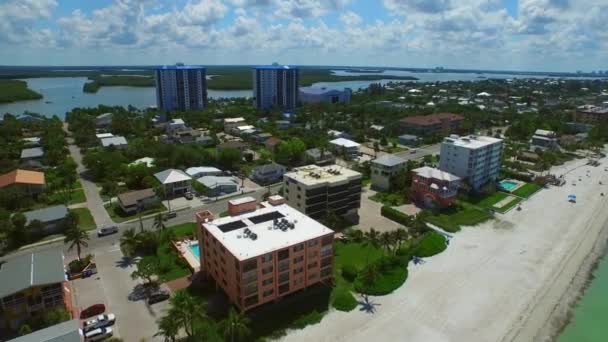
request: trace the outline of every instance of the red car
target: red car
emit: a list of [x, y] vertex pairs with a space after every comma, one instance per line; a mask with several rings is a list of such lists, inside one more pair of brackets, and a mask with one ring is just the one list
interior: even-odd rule
[[104, 304], [95, 304], [81, 311], [80, 315], [80, 319], [84, 319], [97, 315], [104, 313], [106, 309]]

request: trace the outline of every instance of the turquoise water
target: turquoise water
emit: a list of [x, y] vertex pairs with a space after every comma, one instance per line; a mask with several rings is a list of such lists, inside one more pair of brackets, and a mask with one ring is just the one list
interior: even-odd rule
[[598, 265], [597, 269], [593, 272], [594, 278], [575, 308], [574, 314], [572, 319], [556, 342], [603, 342], [608, 341], [608, 302], [608, 259], [604, 257]]
[[518, 183], [512, 181], [506, 180], [499, 182], [499, 187], [505, 190], [510, 191], [516, 187], [517, 187]]
[[200, 260], [200, 252], [199, 245], [200, 244], [196, 243], [194, 244], [193, 244], [188, 247], [191, 252], [196, 258]]

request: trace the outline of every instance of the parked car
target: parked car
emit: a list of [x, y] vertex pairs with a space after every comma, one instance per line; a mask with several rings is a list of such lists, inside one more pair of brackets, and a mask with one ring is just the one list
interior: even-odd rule
[[165, 213], [163, 217], [164, 220], [167, 220], [171, 218], [175, 218], [177, 216], [177, 212], [173, 211], [172, 211]]
[[84, 319], [89, 318], [96, 315], [99, 315], [105, 312], [106, 309], [104, 304], [95, 304], [81, 311], [80, 315], [80, 319]]
[[119, 229], [117, 225], [112, 225], [110, 226], [106, 226], [101, 228], [97, 230], [97, 233], [98, 237], [99, 237], [112, 234], [117, 233]]
[[112, 336], [113, 334], [113, 329], [109, 327], [105, 327], [107, 328], [98, 328], [85, 333], [84, 335], [85, 339], [86, 342], [98, 341], [103, 340]]
[[184, 196], [187, 200], [192, 200], [194, 197], [192, 193], [192, 192], [189, 191], [185, 193]]
[[109, 313], [111, 314], [103, 314], [99, 315], [92, 319], [88, 320], [83, 323], [83, 331], [88, 332], [94, 330], [98, 328], [103, 328], [114, 324], [116, 319], [115, 314]]
[[160, 302], [164, 301], [170, 298], [170, 294], [168, 292], [164, 291], [160, 291], [150, 295], [147, 300], [148, 305], [151, 305]]

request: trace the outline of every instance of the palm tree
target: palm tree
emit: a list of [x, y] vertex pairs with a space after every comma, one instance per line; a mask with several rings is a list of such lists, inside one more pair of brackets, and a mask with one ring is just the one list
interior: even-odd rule
[[390, 232], [384, 232], [379, 235], [378, 242], [380, 246], [385, 249], [388, 254], [391, 250], [391, 248], [395, 242], [395, 240], [393, 236]]
[[361, 271], [360, 276], [359, 274], [363, 286], [365, 291], [369, 291], [371, 288], [373, 286], [380, 276], [380, 272], [377, 265], [373, 264], [369, 264]]
[[69, 244], [68, 250], [72, 250], [76, 246], [78, 260], [81, 260], [81, 251], [82, 247], [88, 247], [88, 243], [89, 237], [88, 233], [84, 230], [78, 225], [78, 217], [74, 212], [69, 212], [65, 222], [66, 226], [65, 233], [64, 243]]
[[154, 227], [159, 233], [159, 235], [164, 231], [166, 227], [164, 223], [163, 217], [161, 213], [159, 213], [155, 216], [154, 221]]
[[194, 297], [184, 290], [178, 290], [170, 300], [171, 306], [169, 310], [168, 315], [173, 317], [176, 320], [179, 327], [183, 329], [189, 340], [191, 340], [195, 332], [195, 325], [199, 322], [203, 321], [207, 318], [206, 311], [206, 307], [200, 299]]
[[369, 247], [366, 256], [366, 264], [368, 263], [369, 259], [369, 254], [372, 248], [379, 248], [379, 232], [377, 231], [373, 228], [371, 228], [369, 232], [364, 233], [365, 240], [364, 242], [364, 246]]
[[357, 229], [350, 229], [345, 232], [347, 236], [348, 239], [353, 241], [354, 242], [361, 242], [364, 238], [364, 234], [361, 230]]
[[158, 320], [157, 322], [159, 330], [154, 336], [163, 336], [165, 341], [170, 342], [174, 342], [177, 340], [177, 336], [179, 332], [179, 327], [180, 329], [179, 323], [173, 316], [167, 315]]
[[399, 228], [393, 232], [392, 231], [396, 246], [394, 251], [397, 252], [401, 246], [403, 242], [407, 241], [409, 237], [409, 235], [407, 231], [403, 228]]
[[140, 243], [140, 238], [139, 234], [137, 234], [133, 228], [130, 228], [125, 231], [120, 239], [120, 247], [124, 254], [128, 256], [132, 256], [136, 251]]
[[245, 339], [251, 332], [248, 326], [251, 324], [251, 320], [246, 316], [241, 313], [237, 312], [234, 308], [231, 308], [228, 314], [228, 317], [221, 322], [220, 323], [220, 328], [226, 338], [230, 337], [230, 341], [234, 342], [236, 337], [237, 341]]

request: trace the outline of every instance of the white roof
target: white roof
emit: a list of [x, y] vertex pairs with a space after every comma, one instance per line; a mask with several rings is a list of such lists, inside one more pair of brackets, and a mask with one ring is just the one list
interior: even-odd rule
[[144, 164], [149, 167], [153, 167], [154, 165], [155, 159], [150, 157], [145, 157], [138, 159], [129, 164], [129, 165]]
[[359, 147], [360, 145], [359, 143], [343, 138], [336, 138], [338, 139], [331, 140], [330, 143], [335, 145], [342, 146], [348, 148]]
[[425, 178], [434, 179], [442, 181], [457, 181], [461, 179], [454, 175], [436, 168], [426, 166], [419, 168], [411, 170], [418, 175]]
[[295, 168], [291, 172], [283, 174], [285, 178], [288, 178], [308, 186], [329, 183], [344, 182], [363, 177], [360, 173], [338, 165], [318, 166], [313, 164], [311, 165]]
[[482, 93], [478, 93], [477, 96], [480, 97], [487, 97], [491, 96], [491, 94], [487, 92], [480, 92]]
[[223, 176], [204, 176], [196, 180], [200, 183], [211, 189], [218, 187], [216, 186], [229, 185], [237, 185], [238, 187], [238, 181], [237, 179], [233, 177]]
[[42, 140], [41, 139], [40, 137], [31, 137], [27, 138], [23, 138], [23, 141], [31, 143], [38, 143]]
[[175, 119], [173, 119], [168, 123], [171, 125], [185, 125], [185, 123], [183, 119], [179, 118]]
[[154, 175], [156, 179], [163, 184], [168, 184], [183, 181], [191, 180], [191, 177], [184, 173], [183, 171], [175, 169], [168, 169], [155, 174]]
[[412, 89], [408, 90], [408, 93], [420, 93], [423, 91], [416, 89]]
[[487, 146], [493, 144], [498, 143], [502, 143], [503, 140], [501, 139], [485, 136], [478, 136], [472, 135], [460, 137], [456, 135], [452, 135], [444, 139], [443, 144], [448, 144], [465, 147], [471, 149], [475, 149]]
[[99, 139], [109, 138], [115, 136], [111, 133], [100, 133], [95, 136]]
[[205, 166], [201, 166], [199, 167], [191, 167], [185, 170], [186, 174], [190, 175], [188, 176], [193, 176], [202, 173], [220, 173], [223, 171], [219, 169], [214, 167]]
[[112, 136], [114, 137], [105, 138], [101, 139], [102, 146], [106, 147], [110, 146], [115, 145], [115, 146], [126, 145], [128, 144], [126, 139], [122, 136]]
[[384, 126], [378, 125], [371, 125], [370, 128], [376, 130], [383, 130], [384, 128]]
[[256, 199], [250, 196], [248, 196], [244, 197], [235, 199], [229, 200], [229, 203], [232, 205], [239, 205], [245, 203], [252, 202], [256, 202]]
[[246, 120], [242, 117], [238, 117], [236, 118], [226, 118], [224, 119], [224, 123], [236, 123], [241, 122]]
[[555, 132], [547, 130], [539, 129], [537, 129], [534, 134], [534, 135], [541, 136], [550, 137], [555, 136]]
[[[238, 259], [242, 261], [310, 240], [335, 233], [332, 230], [285, 204], [258, 209], [255, 211], [237, 216], [220, 218], [203, 224], [212, 235], [232, 254]], [[250, 219], [257, 216], [274, 213], [282, 219], [286, 220], [294, 225], [293, 229], [282, 230], [274, 226], [274, 219], [270, 218], [266, 221], [255, 224]], [[241, 221], [244, 227], [230, 231], [222, 232], [221, 225]], [[255, 240], [245, 235], [245, 228], [258, 236]]]
[[255, 127], [251, 125], [246, 125], [242, 126], [238, 126], [237, 129], [240, 131], [250, 130], [255, 129]]

